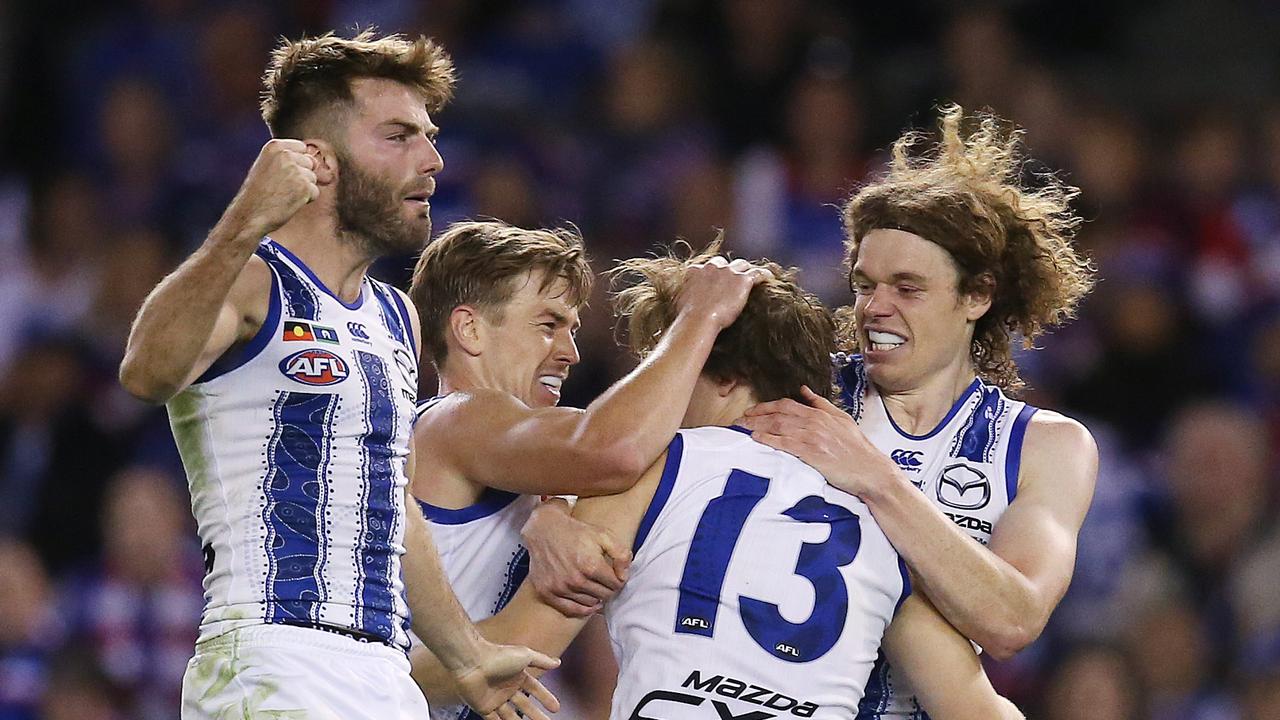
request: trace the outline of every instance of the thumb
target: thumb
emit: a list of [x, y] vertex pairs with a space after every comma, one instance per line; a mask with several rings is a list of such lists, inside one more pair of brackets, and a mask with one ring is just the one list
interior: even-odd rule
[[610, 532], [606, 530], [601, 530], [598, 537], [601, 547], [610, 560], [615, 573], [620, 580], [626, 580], [632, 558], [632, 553], [630, 548], [622, 543]]

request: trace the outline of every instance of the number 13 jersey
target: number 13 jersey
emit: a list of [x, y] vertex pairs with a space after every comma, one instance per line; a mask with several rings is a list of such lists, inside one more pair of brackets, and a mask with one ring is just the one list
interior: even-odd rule
[[680, 720], [696, 718], [854, 717], [885, 629], [910, 588], [903, 563], [863, 504], [856, 498], [828, 485], [819, 473], [792, 456], [755, 442], [745, 431], [735, 428], [708, 427], [680, 432], [670, 446], [663, 475], [637, 533], [630, 581], [607, 607], [606, 617], [620, 672], [611, 717]]

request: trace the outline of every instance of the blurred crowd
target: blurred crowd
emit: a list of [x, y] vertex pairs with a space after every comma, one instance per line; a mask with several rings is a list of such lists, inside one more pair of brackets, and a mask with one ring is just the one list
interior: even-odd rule
[[[432, 205], [437, 232], [453, 219], [489, 216], [526, 226], [574, 223], [583, 231], [597, 271], [681, 236], [698, 247], [723, 226], [732, 252], [799, 265], [804, 283], [834, 305], [847, 304], [837, 203], [882, 166], [884, 150], [904, 128], [931, 126], [940, 101], [990, 109], [1027, 127], [1028, 179], [1052, 169], [1082, 188], [1080, 243], [1095, 260], [1102, 280], [1076, 320], [1021, 356], [1031, 402], [1082, 418], [1101, 442], [1102, 462], [1096, 497], [1082, 532], [1075, 581], [1041, 640], [1009, 662], [988, 665], [995, 684], [1034, 718], [1053, 720], [1263, 720], [1280, 718], [1280, 62], [1280, 7], [1270, 2], [1187, 0], [852, 3], [814, 0], [565, 0], [119, 0], [0, 2], [0, 719], [173, 718], [202, 603], [202, 566], [181, 471], [163, 410], [131, 400], [114, 380], [130, 321], [148, 290], [204, 238], [268, 136], [257, 110], [259, 77], [275, 38], [364, 25], [434, 36], [451, 51], [461, 74], [456, 101], [436, 118], [445, 165]], [[566, 403], [582, 406], [630, 366], [613, 339], [607, 294], [600, 290], [578, 335], [584, 359], [566, 386]], [[377, 275], [404, 283], [412, 257], [379, 264]]]

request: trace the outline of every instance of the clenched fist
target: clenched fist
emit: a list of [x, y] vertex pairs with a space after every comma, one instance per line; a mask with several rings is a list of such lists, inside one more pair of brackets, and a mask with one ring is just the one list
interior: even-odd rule
[[736, 259], [731, 262], [718, 254], [707, 261], [690, 267], [677, 301], [679, 311], [709, 318], [722, 330], [734, 322], [743, 309], [753, 286], [773, 278], [773, 273], [768, 269], [754, 265], [743, 259]]
[[319, 193], [313, 158], [308, 154], [305, 143], [298, 139], [271, 139], [264, 145], [231, 205], [229, 212], [242, 221], [256, 238], [265, 235], [286, 224], [302, 206], [318, 197]]

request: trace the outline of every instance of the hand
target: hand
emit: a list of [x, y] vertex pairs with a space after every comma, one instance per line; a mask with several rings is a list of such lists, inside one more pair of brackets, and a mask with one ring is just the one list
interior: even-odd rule
[[890, 478], [906, 479], [891, 459], [872, 444], [848, 414], [807, 387], [802, 387], [802, 393], [807, 404], [785, 399], [758, 404], [747, 410], [740, 424], [752, 431], [752, 437], [762, 443], [794, 455], [821, 473], [831, 485], [863, 499]]
[[553, 713], [559, 710], [559, 701], [529, 670], [544, 671], [559, 667], [560, 661], [525, 647], [493, 644], [486, 641], [481, 651], [481, 662], [454, 675], [459, 698], [487, 719], [516, 720], [521, 712], [529, 720], [548, 720], [547, 716], [534, 701]]
[[306, 144], [300, 140], [276, 138], [268, 141], [261, 150], [227, 212], [245, 224], [255, 242], [262, 236], [276, 230], [290, 220], [302, 206], [315, 199], [319, 194], [313, 158], [308, 154]]
[[753, 287], [774, 277], [769, 269], [756, 266], [743, 259], [737, 259], [731, 262], [717, 254], [706, 262], [693, 265], [687, 270], [687, 278], [677, 300], [678, 313], [691, 313], [695, 317], [704, 317], [712, 321], [718, 329], [724, 329], [733, 323], [741, 312]]
[[530, 554], [530, 569], [528, 580], [543, 601], [567, 617], [586, 617], [596, 612], [621, 589], [627, 577], [631, 559], [631, 549], [618, 542], [609, 531], [580, 521], [568, 515], [568, 504], [560, 499], [551, 499], [537, 507], [522, 530], [522, 538]]

